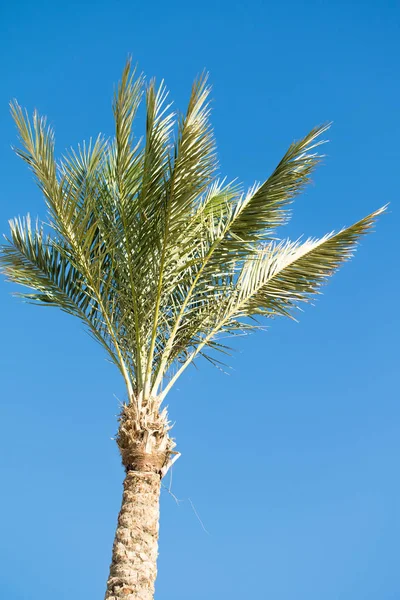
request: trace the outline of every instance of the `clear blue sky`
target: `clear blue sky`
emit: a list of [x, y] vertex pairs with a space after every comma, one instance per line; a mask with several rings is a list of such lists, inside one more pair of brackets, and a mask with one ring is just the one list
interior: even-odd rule
[[[296, 203], [294, 217], [285, 235], [318, 235], [350, 223], [390, 200], [391, 212], [380, 219], [375, 234], [365, 239], [356, 257], [332, 280], [314, 307], [307, 307], [299, 324], [276, 320], [269, 331], [241, 340], [230, 377], [204, 365], [188, 373], [170, 397], [169, 404], [182, 457], [174, 469], [173, 492], [184, 501], [179, 508], [167, 493], [163, 494], [157, 600], [273, 600], [399, 600], [400, 592], [398, 565], [400, 487], [399, 322], [397, 305], [400, 291], [398, 262], [399, 200], [399, 107], [400, 9], [397, 1], [351, 2], [239, 2], [208, 0], [201, 2], [56, 2], [23, 0], [1, 6], [0, 154], [1, 174], [0, 230], [6, 231], [8, 217], [28, 212], [43, 215], [43, 203], [27, 169], [9, 150], [16, 139], [7, 104], [11, 97], [48, 115], [56, 130], [59, 150], [112, 128], [110, 105], [113, 87], [129, 52], [149, 76], [164, 77], [178, 107], [185, 107], [192, 78], [206, 66], [214, 85], [214, 122], [223, 173], [248, 183], [266, 177], [291, 141], [323, 121], [334, 120], [326, 163], [315, 176], [315, 183]], [[8, 600], [97, 600], [103, 597], [121, 492], [122, 470], [112, 437], [116, 428], [117, 399], [124, 396], [122, 382], [99, 348], [73, 319], [53, 310], [25, 305], [10, 297], [11, 284], [0, 281], [1, 346], [0, 459], [2, 490], [0, 501], [0, 595]], [[189, 497], [209, 534], [204, 533]]]

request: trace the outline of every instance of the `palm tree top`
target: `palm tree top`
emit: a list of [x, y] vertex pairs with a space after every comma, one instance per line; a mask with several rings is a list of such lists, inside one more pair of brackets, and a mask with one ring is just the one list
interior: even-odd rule
[[[10, 221], [10, 233], [0, 250], [0, 267], [10, 280], [34, 290], [19, 295], [36, 303], [55, 306], [82, 319], [92, 336], [102, 344], [124, 377], [130, 402], [143, 403], [157, 397], [160, 403], [187, 366], [200, 355], [218, 366], [217, 354], [229, 351], [219, 338], [259, 327], [258, 317], [292, 316], [295, 308], [310, 299], [342, 262], [350, 258], [360, 237], [369, 230], [384, 207], [344, 230], [304, 242], [276, 241], [276, 230], [289, 220], [291, 202], [303, 189], [321, 158], [319, 147], [328, 125], [317, 127], [299, 141], [293, 142], [271, 175], [264, 182], [245, 191], [239, 185], [218, 179], [215, 141], [210, 123], [209, 90], [206, 74], [195, 80], [185, 116], [173, 113], [164, 84], [149, 83], [127, 62], [114, 98], [115, 137], [110, 141], [101, 136], [56, 160], [54, 132], [36, 111], [31, 121], [15, 100], [10, 106], [22, 146], [15, 151], [31, 168], [47, 203], [48, 223], [31, 222], [30, 216]], [[143, 141], [135, 137], [133, 127], [140, 102], [146, 106], [146, 128]]]

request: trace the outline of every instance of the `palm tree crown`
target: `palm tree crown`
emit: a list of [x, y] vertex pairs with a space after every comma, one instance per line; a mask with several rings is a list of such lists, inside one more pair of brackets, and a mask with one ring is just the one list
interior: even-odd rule
[[[233, 334], [260, 326], [254, 317], [291, 316], [294, 308], [314, 295], [326, 278], [351, 256], [359, 237], [369, 230], [380, 209], [347, 229], [303, 242], [275, 241], [275, 230], [289, 219], [288, 205], [303, 188], [321, 157], [316, 150], [326, 126], [314, 128], [306, 137], [293, 143], [268, 179], [244, 193], [238, 185], [219, 180], [213, 134], [209, 122], [207, 76], [202, 76], [194, 83], [186, 115], [177, 117], [171, 110], [164, 84], [145, 83], [128, 62], [114, 97], [115, 137], [111, 142], [101, 136], [55, 161], [53, 131], [35, 111], [32, 122], [15, 101], [11, 107], [23, 147], [16, 152], [30, 166], [44, 195], [49, 213], [49, 224], [32, 224], [29, 217], [12, 220], [10, 235], [1, 249], [1, 268], [10, 280], [36, 290], [21, 296], [40, 304], [55, 305], [82, 320], [124, 376], [129, 400], [138, 410], [157, 399], [157, 409], [179, 375], [199, 355], [218, 365], [215, 351], [226, 352], [217, 334]], [[146, 105], [146, 129], [144, 141], [134, 139], [133, 123], [143, 97]]]

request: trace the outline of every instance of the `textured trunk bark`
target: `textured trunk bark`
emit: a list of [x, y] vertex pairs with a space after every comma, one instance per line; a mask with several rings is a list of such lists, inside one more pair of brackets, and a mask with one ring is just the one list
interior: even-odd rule
[[119, 514], [106, 593], [105, 600], [153, 600], [154, 594], [154, 587], [157, 571], [159, 516], [159, 503], [161, 480], [159, 473], [148, 471], [141, 472], [129, 470], [126, 475], [121, 509]]
[[115, 538], [105, 600], [153, 600], [157, 566], [159, 518], [159, 503], [161, 478], [180, 454], [173, 451], [175, 443], [168, 433], [171, 428], [165, 408], [160, 414], [158, 399], [148, 399], [139, 405], [135, 401], [124, 405], [119, 418], [120, 424], [116, 439], [126, 473], [122, 503]]

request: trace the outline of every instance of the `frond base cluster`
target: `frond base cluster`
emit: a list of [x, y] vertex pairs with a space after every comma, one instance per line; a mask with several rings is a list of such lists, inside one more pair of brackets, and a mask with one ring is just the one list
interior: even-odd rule
[[123, 405], [119, 420], [120, 424], [117, 436], [117, 443], [121, 454], [122, 462], [126, 471], [149, 472], [159, 473], [161, 477], [166, 473], [168, 464], [171, 460], [175, 443], [169, 434], [171, 428], [166, 411], [151, 410], [150, 406], [144, 407], [139, 415], [135, 404]]

